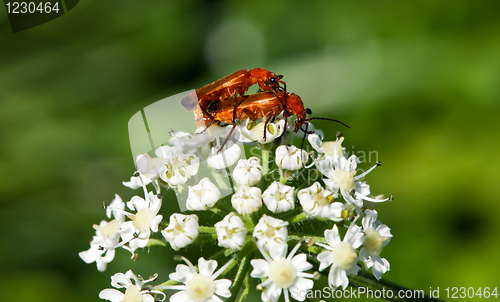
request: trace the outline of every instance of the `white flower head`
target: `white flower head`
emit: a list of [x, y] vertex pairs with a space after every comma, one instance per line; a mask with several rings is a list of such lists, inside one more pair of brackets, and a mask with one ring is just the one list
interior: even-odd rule
[[234, 181], [240, 185], [252, 186], [257, 184], [261, 180], [263, 173], [263, 168], [258, 157], [251, 157], [248, 159], [240, 159], [237, 165], [233, 171], [233, 177]]
[[189, 178], [194, 175], [198, 174], [199, 164], [199, 158], [193, 154], [188, 154], [178, 153], [173, 156], [165, 160], [164, 165], [159, 169], [160, 177], [163, 181], [167, 183], [171, 186], [174, 186], [186, 183]]
[[227, 248], [236, 250], [240, 250], [245, 242], [247, 230], [241, 218], [232, 212], [224, 217], [224, 219], [218, 222], [214, 225], [216, 230], [219, 246]]
[[111, 277], [111, 285], [116, 288], [120, 289], [125, 287], [125, 293], [115, 289], [104, 289], [99, 293], [99, 297], [102, 299], [108, 300], [112, 302], [126, 302], [130, 301], [145, 302], [154, 302], [155, 298], [151, 295], [149, 290], [143, 290], [142, 288], [145, 283], [152, 281], [156, 279], [156, 277], [148, 280], [144, 280], [136, 275], [130, 270], [125, 273], [117, 273]]
[[305, 163], [308, 159], [308, 155], [305, 151], [294, 146], [288, 146], [280, 145], [276, 150], [276, 162], [277, 166], [281, 169], [290, 170], [297, 170], [302, 168]]
[[279, 213], [288, 211], [295, 208], [294, 188], [283, 184], [279, 182], [275, 181], [262, 193], [262, 198], [264, 202], [269, 210], [275, 213]]
[[180, 257], [185, 261], [187, 265], [181, 264], [177, 265], [176, 272], [170, 274], [168, 278], [182, 283], [185, 285], [161, 286], [154, 287], [157, 289], [168, 289], [181, 290], [170, 297], [170, 302], [210, 302], [223, 301], [217, 296], [226, 297], [230, 297], [231, 293], [229, 289], [231, 285], [231, 281], [227, 279], [223, 279], [217, 280], [217, 277], [230, 265], [233, 260], [231, 260], [218, 270], [215, 272], [217, 265], [217, 261], [213, 260], [205, 260], [202, 256], [198, 261], [198, 265], [199, 273], [190, 261], [184, 257]]
[[221, 151], [219, 152], [220, 147], [212, 147], [211, 153], [207, 159], [207, 164], [211, 167], [215, 169], [223, 169], [232, 166], [240, 157], [241, 153], [241, 149], [239, 145], [230, 140], [228, 140]]
[[132, 220], [122, 223], [120, 231], [121, 236], [124, 242], [128, 242], [131, 252], [135, 251], [138, 248], [142, 248], [146, 246], [152, 231], [157, 232], [160, 223], [163, 217], [162, 215], [157, 215], [161, 207], [162, 202], [160, 198], [151, 192], [148, 192], [146, 200], [138, 196], [134, 196], [127, 204], [127, 207], [131, 210], [137, 211], [136, 213], [126, 215]]
[[219, 199], [221, 195], [220, 191], [215, 184], [212, 183], [208, 177], [204, 177], [197, 185], [188, 187], [188, 197], [186, 202], [186, 206], [188, 210], [206, 210], [212, 207], [216, 204]]
[[365, 235], [364, 245], [360, 252], [360, 260], [364, 262], [366, 269], [372, 268], [374, 276], [379, 280], [384, 273], [390, 269], [390, 264], [385, 258], [381, 258], [380, 254], [382, 250], [388, 243], [392, 237], [390, 230], [386, 225], [377, 220], [377, 211], [373, 210], [365, 210], [365, 216], [362, 221], [363, 228]]
[[249, 215], [255, 212], [262, 206], [261, 189], [256, 187], [250, 187], [245, 185], [241, 185], [231, 198], [232, 205], [240, 215], [245, 215], [243, 216]]
[[268, 122], [267, 127], [264, 132], [265, 123], [266, 124], [265, 120], [261, 121], [260, 123], [256, 124], [248, 119], [242, 121], [238, 127], [242, 134], [243, 134], [240, 138], [241, 141], [246, 142], [252, 141], [257, 142], [264, 144], [269, 143], [273, 141], [284, 133], [285, 119], [281, 118], [276, 118], [275, 122]]
[[345, 236], [343, 241], [341, 241], [338, 229], [335, 224], [331, 230], [325, 230], [324, 234], [328, 245], [316, 243], [328, 250], [319, 254], [317, 258], [320, 262], [319, 270], [321, 271], [331, 265], [330, 271], [328, 277], [329, 285], [334, 288], [341, 286], [345, 289], [348, 285], [349, 282], [347, 276], [348, 274], [357, 275], [358, 270], [360, 269], [357, 265], [358, 257], [356, 250], [364, 242], [364, 236], [360, 227], [353, 224], [351, 224]]
[[253, 270], [250, 275], [255, 278], [262, 278], [269, 277], [260, 285], [265, 288], [261, 295], [262, 301], [268, 301], [277, 302], [282, 292], [284, 292], [285, 301], [289, 302], [289, 291], [294, 299], [301, 301], [305, 300], [305, 292], [313, 287], [314, 283], [312, 279], [315, 275], [303, 272], [310, 269], [314, 266], [307, 262], [307, 258], [306, 254], [295, 255], [301, 243], [299, 242], [287, 257], [287, 245], [275, 245], [270, 251], [269, 255], [260, 248], [261, 252], [265, 259], [254, 259], [250, 262], [253, 267]]
[[112, 247], [119, 243], [120, 237], [119, 231], [120, 227], [120, 222], [115, 219], [109, 222], [103, 220], [99, 225], [95, 225], [93, 226], [96, 231], [96, 233], [91, 242], [89, 250], [78, 253], [80, 257], [84, 262], [89, 263], [96, 262], [97, 268], [100, 271], [105, 271], [108, 262], [109, 264], [114, 259], [115, 253], [115, 249]]
[[163, 230], [161, 232], [163, 236], [170, 244], [172, 248], [177, 251], [181, 248], [185, 247], [190, 244], [198, 237], [199, 231], [198, 216], [194, 214], [190, 215], [187, 215], [175, 213], [170, 216], [169, 225]]
[[319, 183], [320, 182], [315, 182], [314, 184], [307, 188], [299, 190], [297, 194], [299, 200], [305, 213], [312, 216], [318, 217], [327, 218], [334, 221], [338, 221], [342, 220], [341, 214], [342, 210], [343, 204], [339, 202], [335, 202], [335, 198], [338, 198], [338, 193], [334, 193], [330, 191], [323, 188]]
[[257, 238], [257, 245], [261, 248], [266, 251], [270, 250], [270, 245], [286, 245], [288, 233], [287, 227], [288, 223], [284, 221], [264, 214], [260, 219], [254, 229], [253, 235]]

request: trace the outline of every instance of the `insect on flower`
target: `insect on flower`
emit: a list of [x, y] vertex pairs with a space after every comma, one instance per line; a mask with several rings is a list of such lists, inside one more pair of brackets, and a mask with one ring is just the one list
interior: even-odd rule
[[[309, 108], [304, 107], [302, 99], [298, 95], [282, 90], [271, 92], [262, 92], [241, 97], [236, 97], [232, 99], [227, 99], [219, 102], [211, 103], [207, 109], [211, 117], [204, 117], [203, 124], [208, 127], [215, 122], [234, 125], [229, 137], [236, 126], [236, 121], [248, 119], [252, 121], [257, 121], [258, 119], [265, 118], [265, 124], [264, 129], [266, 129], [268, 123], [282, 112], [287, 117], [296, 115], [295, 126], [294, 132], [303, 131], [305, 136], [314, 132], [308, 130], [308, 121], [315, 119], [327, 120], [337, 122], [349, 128], [350, 127], [341, 122], [333, 119], [316, 117], [307, 118], [307, 114], [313, 113]], [[285, 119], [285, 130], [287, 128]], [[266, 133], [264, 130], [264, 141]], [[301, 128], [305, 124], [305, 129]]]
[[198, 104], [194, 99], [188, 98], [183, 98], [181, 101], [182, 106], [188, 111], [192, 111], [198, 106], [201, 112], [201, 115], [211, 117], [207, 110], [211, 103], [222, 101], [226, 99], [234, 97], [238, 95], [243, 96], [251, 85], [258, 84], [261, 91], [276, 91], [281, 89], [280, 84], [287, 85], [282, 81], [283, 75], [277, 75], [270, 71], [263, 68], [254, 68], [253, 70], [245, 69], [235, 72], [212, 83], [206, 85], [196, 90], [198, 100]]
[[[257, 68], [250, 70], [241, 70], [196, 90], [198, 98], [198, 105], [194, 98], [183, 98], [180, 103], [188, 110], [194, 110], [195, 119], [198, 126], [207, 128], [216, 123], [224, 125], [234, 125], [228, 137], [219, 149], [220, 153], [235, 129], [238, 121], [247, 120], [256, 121], [260, 119], [265, 119], [264, 132], [264, 141], [266, 141], [266, 130], [269, 122], [283, 112], [285, 119], [285, 130], [287, 126], [287, 118], [296, 115], [294, 132], [303, 131], [304, 137], [314, 131], [308, 131], [308, 121], [315, 119], [328, 120], [337, 122], [347, 126], [341, 122], [333, 119], [315, 117], [307, 118], [307, 114], [313, 113], [310, 109], [305, 108], [301, 98], [297, 94], [286, 92], [286, 83], [281, 80], [282, 76], [277, 76], [273, 73], [262, 68]], [[247, 95], [243, 95], [251, 85], [257, 83], [264, 92]], [[301, 128], [305, 123], [305, 129]], [[279, 86], [283, 83], [283, 88]]]

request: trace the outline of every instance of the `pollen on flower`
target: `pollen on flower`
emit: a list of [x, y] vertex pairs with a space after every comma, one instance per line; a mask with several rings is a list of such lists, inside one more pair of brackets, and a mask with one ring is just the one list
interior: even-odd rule
[[129, 285], [126, 289], [124, 297], [123, 302], [133, 302], [142, 301], [142, 296], [138, 288], [134, 285]]
[[384, 237], [379, 234], [374, 228], [370, 227], [365, 230], [364, 229], [365, 235], [365, 239], [364, 244], [366, 248], [368, 253], [372, 256], [376, 256], [380, 255], [381, 251], [382, 251], [384, 242], [388, 240], [390, 238], [388, 237]]
[[99, 230], [104, 238], [112, 238], [119, 230], [120, 225], [118, 220], [114, 219], [106, 224], [106, 225], [102, 227], [98, 225], [94, 225], [94, 229]]
[[334, 141], [328, 142], [323, 142], [322, 147], [325, 153], [330, 156], [333, 157], [334, 157], [335, 151], [336, 150], [338, 158], [339, 157], [344, 157], [344, 155], [343, 150], [341, 145], [344, 139], [344, 137], [340, 137], [337, 141], [333, 142]]
[[352, 267], [356, 260], [357, 256], [356, 251], [349, 242], [340, 242], [334, 246], [332, 251], [333, 259], [333, 263], [342, 269], [346, 270]]
[[149, 208], [145, 207], [140, 209], [132, 219], [133, 224], [142, 234], [142, 232], [146, 232], [148, 228], [149, 228], [153, 217], [153, 213], [152, 212]]
[[270, 263], [269, 268], [269, 279], [273, 282], [279, 287], [283, 288], [287, 288], [291, 286], [295, 281], [297, 277], [297, 272], [294, 268], [289, 260], [285, 259], [278, 259]]
[[356, 172], [355, 170], [349, 172], [345, 170], [339, 169], [337, 169], [333, 171], [333, 180], [338, 184], [340, 188], [349, 192], [355, 189], [355, 181], [354, 177]]
[[201, 274], [195, 274], [186, 284], [186, 293], [191, 300], [195, 302], [203, 302], [213, 296], [215, 292], [215, 283], [209, 276]]

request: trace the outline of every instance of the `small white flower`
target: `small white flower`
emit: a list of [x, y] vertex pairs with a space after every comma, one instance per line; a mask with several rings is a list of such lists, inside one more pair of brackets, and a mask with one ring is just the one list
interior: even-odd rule
[[238, 128], [241, 132], [243, 134], [240, 138], [243, 142], [256, 141], [262, 144], [270, 143], [283, 134], [284, 130], [285, 120], [282, 118], [278, 118], [273, 122], [269, 122], [266, 129], [264, 141], [264, 132], [265, 120], [257, 124], [247, 119], [241, 122]]
[[186, 206], [188, 210], [206, 210], [212, 207], [216, 204], [219, 199], [221, 195], [220, 191], [215, 184], [212, 183], [209, 178], [205, 177], [197, 185], [188, 187], [188, 197], [186, 202]]
[[118, 194], [115, 194], [115, 197], [109, 206], [106, 207], [106, 215], [109, 219], [112, 216], [121, 223], [124, 222], [125, 217], [124, 213], [125, 205], [121, 198]]
[[214, 273], [217, 267], [217, 261], [213, 260], [205, 260], [202, 256], [198, 261], [198, 267], [199, 273], [190, 261], [184, 257], [181, 258], [187, 263], [187, 265], [181, 264], [177, 265], [176, 272], [169, 275], [170, 280], [171, 279], [182, 283], [186, 285], [160, 286], [155, 287], [155, 289], [168, 289], [181, 290], [170, 297], [170, 302], [218, 302], [223, 301], [217, 296], [230, 297], [231, 293], [229, 289], [231, 285], [231, 281], [227, 279], [216, 280], [219, 275], [230, 265], [233, 260], [230, 261]]
[[133, 175], [128, 182], [122, 182], [123, 185], [132, 189], [136, 189], [140, 188], [144, 185], [148, 185], [148, 184], [153, 182], [153, 180], [152, 179], [147, 177], [144, 175], [139, 176], [141, 172], [137, 172], [138, 175]]
[[254, 259], [250, 262], [253, 267], [251, 274], [252, 278], [262, 278], [269, 277], [260, 285], [265, 288], [261, 295], [262, 301], [269, 301], [276, 302], [284, 291], [285, 302], [289, 302], [289, 291], [293, 298], [299, 301], [303, 301], [306, 297], [305, 293], [313, 287], [314, 283], [312, 279], [315, 275], [303, 272], [310, 269], [314, 266], [307, 262], [307, 258], [306, 254], [301, 254], [294, 256], [301, 243], [299, 242], [287, 257], [287, 245], [276, 245], [270, 251], [270, 255], [261, 249], [261, 252], [265, 259]]
[[156, 195], [151, 192], [149, 192], [146, 200], [138, 196], [134, 196], [127, 204], [127, 207], [131, 210], [135, 210], [137, 213], [126, 215], [132, 220], [122, 223], [120, 233], [124, 242], [128, 242], [131, 252], [135, 251], [138, 248], [142, 248], [146, 246], [152, 231], [157, 232], [160, 223], [163, 217], [162, 215], [157, 215], [161, 207], [162, 201]]
[[258, 157], [251, 157], [248, 159], [240, 159], [237, 165], [233, 171], [233, 177], [234, 181], [240, 185], [252, 186], [256, 184], [261, 180], [263, 173], [263, 168]]
[[357, 176], [356, 173], [357, 164], [359, 160], [355, 155], [351, 155], [348, 159], [339, 155], [343, 153], [338, 151], [341, 147], [340, 142], [338, 138], [333, 148], [333, 156], [325, 155], [321, 156], [316, 162], [316, 166], [321, 173], [327, 177], [323, 180], [327, 188], [332, 191], [335, 192], [339, 191], [346, 202], [353, 204], [360, 209], [363, 205], [363, 200], [374, 202], [383, 202], [388, 200], [391, 198], [377, 199], [369, 197], [370, 193], [369, 187], [365, 182], [360, 180], [380, 164], [377, 164], [365, 172]]
[[266, 251], [270, 250], [270, 245], [286, 245], [288, 232], [287, 229], [288, 222], [269, 216], [264, 214], [260, 219], [254, 229], [253, 235], [257, 238], [257, 245], [261, 248]]
[[211, 153], [207, 159], [207, 164], [211, 167], [215, 169], [223, 169], [232, 166], [240, 157], [241, 153], [241, 149], [238, 144], [235, 143], [229, 139], [221, 151], [219, 152], [220, 147], [212, 147]]
[[159, 170], [165, 163], [165, 158], [151, 158], [150, 154], [145, 153], [137, 156], [136, 161], [136, 166], [138, 170], [139, 175], [135, 175], [131, 177], [129, 182], [123, 182], [123, 185], [133, 189], [137, 189], [147, 185], [153, 182], [155, 188], [158, 186], [157, 181], [160, 173]]
[[312, 147], [321, 154], [322, 153], [332, 157], [334, 157], [334, 152], [337, 152], [337, 156], [340, 157], [345, 157], [344, 152], [345, 148], [341, 148], [343, 147], [341, 145], [345, 137], [341, 137], [336, 140], [337, 141], [331, 142], [333, 141], [323, 142], [321, 141], [321, 137], [317, 134], [313, 133], [315, 134], [312, 134], [308, 135], [308, 139]]
[[176, 155], [170, 158], [166, 159], [164, 164], [159, 170], [160, 178], [171, 186], [174, 186], [186, 183], [189, 178], [194, 175], [198, 174], [199, 164], [199, 158], [193, 154], [189, 154], [177, 153]]
[[95, 225], [93, 226], [96, 231], [96, 233], [91, 242], [89, 250], [78, 253], [80, 257], [84, 262], [89, 263], [96, 262], [97, 268], [100, 271], [105, 271], [108, 262], [109, 264], [114, 258], [115, 254], [115, 250], [113, 247], [119, 242], [120, 236], [119, 232], [120, 226], [120, 222], [115, 219], [109, 222], [103, 220], [99, 225]]
[[269, 210], [275, 213], [279, 213], [288, 211], [295, 208], [295, 204], [294, 193], [294, 188], [283, 184], [279, 182], [275, 181], [262, 193], [262, 198], [264, 202]]
[[314, 184], [307, 188], [298, 191], [297, 195], [304, 212], [312, 216], [327, 218], [334, 221], [338, 221], [342, 220], [341, 215], [343, 204], [339, 202], [335, 202], [335, 198], [338, 198], [338, 193], [334, 193], [330, 191], [323, 188], [319, 183], [320, 182], [315, 182]]
[[202, 146], [207, 144], [214, 139], [210, 137], [208, 131], [201, 134], [195, 135], [180, 131], [172, 134], [172, 138], [169, 140], [169, 144], [173, 146], [181, 152], [186, 153], [193, 153]]
[[255, 212], [262, 206], [261, 189], [256, 187], [251, 187], [243, 185], [232, 195], [231, 200], [232, 205], [239, 214], [244, 216], [249, 215]]
[[180, 152], [179, 148], [174, 147], [166, 145], [165, 145], [158, 147], [155, 151], [155, 155], [160, 159], [170, 159], [174, 157], [178, 154], [180, 153]]
[[343, 241], [341, 241], [338, 229], [335, 224], [331, 230], [325, 230], [324, 235], [328, 245], [318, 243], [316, 244], [323, 247], [328, 250], [320, 253], [317, 258], [320, 262], [319, 270], [321, 271], [331, 265], [331, 267], [328, 278], [329, 284], [332, 288], [335, 288], [341, 286], [345, 289], [348, 285], [349, 282], [347, 276], [348, 274], [357, 275], [359, 268], [357, 265], [358, 257], [356, 251], [357, 248], [363, 243], [364, 237], [360, 227], [353, 224], [349, 227]]
[[149, 179], [153, 180], [158, 178], [159, 174], [158, 169], [164, 164], [165, 158], [153, 158], [147, 153], [143, 153], [145, 154], [138, 155], [136, 161], [137, 170], [148, 179]]
[[304, 163], [308, 161], [308, 156], [305, 151], [294, 146], [288, 146], [280, 145], [276, 150], [276, 162], [277, 166], [281, 169], [290, 170], [296, 170], [302, 168]]
[[108, 300], [112, 302], [127, 302], [131, 301], [138, 302], [154, 302], [154, 297], [151, 295], [149, 290], [142, 290], [142, 286], [146, 283], [154, 280], [157, 277], [147, 280], [143, 280], [139, 277], [134, 274], [130, 269], [125, 274], [121, 273], [117, 273], [111, 277], [111, 285], [116, 288], [120, 289], [125, 287], [125, 293], [115, 289], [103, 289], [99, 294], [99, 298]]
[[360, 252], [360, 260], [364, 262], [366, 270], [372, 267], [373, 275], [379, 280], [384, 273], [390, 269], [390, 264], [385, 258], [381, 258], [380, 254], [382, 250], [388, 243], [392, 237], [390, 230], [386, 225], [377, 220], [377, 211], [373, 210], [365, 210], [366, 216], [363, 218], [362, 223], [365, 235], [364, 245]]
[[169, 221], [169, 225], [163, 230], [161, 232], [163, 236], [170, 244], [172, 248], [177, 251], [181, 248], [185, 247], [190, 244], [198, 237], [199, 231], [198, 216], [193, 214], [191, 215], [187, 215], [174, 213], [170, 217]]
[[223, 220], [218, 222], [214, 225], [216, 230], [219, 244], [219, 246], [225, 247], [231, 249], [237, 250], [241, 249], [246, 240], [247, 230], [241, 218], [236, 215], [236, 214], [232, 212], [225, 216]]

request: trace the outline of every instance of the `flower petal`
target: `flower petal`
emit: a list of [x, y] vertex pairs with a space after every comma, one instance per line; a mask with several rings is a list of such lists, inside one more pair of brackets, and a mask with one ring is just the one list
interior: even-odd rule
[[123, 301], [124, 297], [124, 295], [122, 292], [115, 289], [103, 289], [99, 294], [99, 298], [102, 299], [108, 300], [112, 302], [119, 302]]
[[319, 272], [320, 271], [322, 271], [333, 263], [333, 255], [331, 251], [324, 251], [317, 256], [317, 258], [320, 262]]
[[229, 288], [230, 287], [232, 283], [230, 280], [226, 279], [219, 279], [221, 280], [216, 280], [214, 281], [215, 285], [215, 293], [220, 296], [225, 297], [230, 297], [231, 295]]
[[217, 261], [213, 260], [206, 260], [202, 257], [200, 257], [198, 261], [198, 263], [199, 273], [204, 275], [211, 276], [213, 274], [217, 267]]
[[171, 302], [183, 302], [192, 301], [187, 294], [185, 290], [181, 291], [180, 291], [171, 296], [169, 300]]
[[291, 263], [294, 268], [297, 272], [300, 272], [308, 270], [312, 268], [313, 267], [312, 264], [308, 263], [306, 254], [300, 254], [295, 256], [294, 256], [291, 261]]
[[324, 236], [330, 246], [333, 247], [337, 244], [341, 242], [341, 241], [338, 229], [336, 225], [335, 224], [331, 230], [325, 230], [324, 232]]
[[329, 273], [328, 279], [329, 283], [330, 286], [335, 288], [341, 286], [345, 289], [348, 285], [349, 282], [346, 274], [345, 270], [344, 270], [340, 268], [335, 265], [333, 265]]
[[262, 259], [254, 259], [250, 262], [254, 269], [251, 273], [251, 277], [256, 278], [260, 278], [267, 277], [269, 273], [269, 263], [266, 261]]
[[363, 244], [365, 237], [360, 227], [355, 225], [351, 225], [347, 231], [346, 236], [345, 234], [344, 241], [345, 241], [349, 242], [352, 246], [352, 247], [356, 249], [357, 248]]

